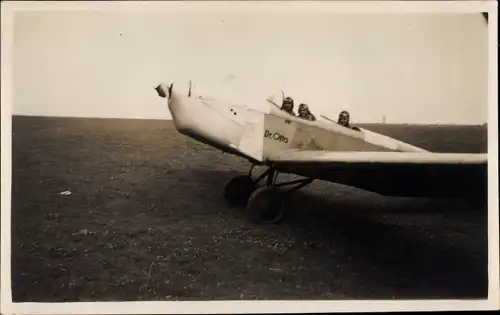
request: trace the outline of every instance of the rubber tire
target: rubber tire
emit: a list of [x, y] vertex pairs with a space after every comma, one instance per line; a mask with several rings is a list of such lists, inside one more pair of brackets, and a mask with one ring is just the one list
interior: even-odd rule
[[275, 224], [280, 222], [283, 218], [286, 212], [286, 204], [283, 192], [273, 187], [262, 187], [258, 189], [251, 195], [247, 205], [247, 212], [251, 221], [257, 224]]
[[245, 206], [248, 202], [251, 195], [256, 189], [256, 185], [248, 175], [241, 175], [232, 178], [226, 182], [225, 187], [224, 193], [224, 197], [228, 204], [232, 206]]

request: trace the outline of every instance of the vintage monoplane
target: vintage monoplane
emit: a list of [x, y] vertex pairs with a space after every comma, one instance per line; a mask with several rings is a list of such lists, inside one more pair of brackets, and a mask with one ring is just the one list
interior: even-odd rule
[[[251, 220], [257, 223], [275, 223], [281, 220], [286, 212], [287, 195], [317, 180], [323, 180], [351, 186], [388, 196], [463, 199], [484, 203], [486, 199], [487, 173], [487, 154], [436, 153], [363, 128], [347, 128], [321, 114], [322, 119], [312, 120], [303, 119], [282, 110], [281, 105], [285, 99], [282, 91], [262, 101], [262, 106], [250, 106], [192, 94], [190, 81], [189, 93], [183, 94], [174, 91], [174, 84], [160, 84], [155, 89], [159, 96], [167, 99], [168, 107], [177, 131], [198, 141], [221, 150], [247, 159], [251, 165], [249, 173], [232, 178], [226, 183], [224, 197], [232, 205], [245, 206]], [[281, 183], [276, 182], [278, 173], [296, 174], [305, 178]], [[267, 171], [255, 178], [251, 177], [255, 166], [265, 166]], [[265, 179], [264, 185], [258, 184]]]

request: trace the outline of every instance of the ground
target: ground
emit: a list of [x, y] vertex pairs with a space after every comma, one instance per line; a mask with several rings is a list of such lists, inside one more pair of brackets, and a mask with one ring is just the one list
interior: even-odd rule
[[[288, 219], [277, 226], [260, 226], [250, 223], [243, 210], [229, 207], [222, 198], [224, 182], [233, 175], [246, 172], [250, 166], [241, 159], [224, 154], [179, 135], [170, 121], [18, 117], [13, 118], [12, 243], [12, 292], [14, 301], [93, 301], [247, 299], [329, 299], [470, 298], [485, 297], [487, 293], [487, 221], [485, 209], [475, 209], [454, 201], [434, 201], [419, 199], [389, 198], [330, 183], [318, 182], [296, 194]], [[486, 152], [485, 127], [430, 127], [378, 125], [371, 128], [431, 150], [465, 152]]]

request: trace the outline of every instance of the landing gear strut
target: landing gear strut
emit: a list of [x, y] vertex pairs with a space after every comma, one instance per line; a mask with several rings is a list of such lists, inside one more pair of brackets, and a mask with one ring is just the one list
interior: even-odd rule
[[[255, 223], [264, 224], [275, 224], [282, 220], [286, 212], [288, 197], [291, 193], [295, 192], [311, 183], [314, 179], [302, 179], [281, 183], [276, 183], [278, 173], [275, 169], [271, 167], [254, 180], [252, 177], [253, 164], [248, 174], [237, 176], [231, 179], [226, 183], [224, 195], [225, 199], [230, 205], [241, 206], [245, 206], [250, 219]], [[263, 180], [266, 177], [266, 183], [264, 187], [259, 187], [259, 182]], [[285, 190], [280, 188], [292, 185], [296, 186]]]

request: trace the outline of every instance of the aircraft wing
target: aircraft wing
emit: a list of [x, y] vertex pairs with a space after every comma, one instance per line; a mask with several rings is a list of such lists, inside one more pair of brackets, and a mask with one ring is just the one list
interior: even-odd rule
[[487, 154], [437, 153], [426, 152], [422, 153], [392, 152], [350, 152], [302, 150], [287, 150], [274, 153], [268, 156], [267, 162], [272, 165], [280, 172], [292, 173], [304, 176], [343, 184], [390, 196], [471, 199], [486, 198], [487, 188]]

